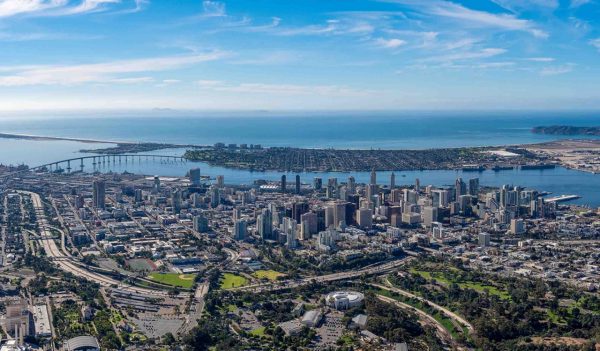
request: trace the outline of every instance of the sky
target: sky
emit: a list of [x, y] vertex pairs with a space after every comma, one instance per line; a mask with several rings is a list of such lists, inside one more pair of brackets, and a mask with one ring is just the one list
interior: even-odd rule
[[0, 111], [163, 110], [429, 110], [600, 109], [600, 0], [295, 0], [244, 0], [216, 1], [188, 0], [0, 0]]

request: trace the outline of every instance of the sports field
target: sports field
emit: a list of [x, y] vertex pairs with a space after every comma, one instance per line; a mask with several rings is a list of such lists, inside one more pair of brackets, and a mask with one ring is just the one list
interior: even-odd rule
[[194, 274], [188, 274], [168, 273], [154, 272], [149, 274], [148, 278], [159, 283], [188, 289], [193, 286], [196, 275]]

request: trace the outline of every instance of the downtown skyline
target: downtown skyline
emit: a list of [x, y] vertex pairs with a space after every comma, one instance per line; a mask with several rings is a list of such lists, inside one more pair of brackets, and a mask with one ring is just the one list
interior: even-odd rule
[[597, 1], [574, 0], [568, 1], [537, 0], [527, 2], [508, 0], [482, 1], [424, 1], [402, 0], [376, 1], [304, 1], [294, 4], [272, 1], [179, 1], [176, 6], [167, 1], [83, 0], [0, 0], [0, 111], [103, 110], [138, 110], [164, 109], [187, 110], [300, 110], [513, 109], [598, 109], [600, 105], [600, 32], [598, 26], [600, 7]]

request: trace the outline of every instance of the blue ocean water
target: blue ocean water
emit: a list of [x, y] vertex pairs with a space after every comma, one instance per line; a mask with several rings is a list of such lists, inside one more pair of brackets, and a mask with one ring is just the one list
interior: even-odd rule
[[[600, 126], [600, 113], [537, 113], [445, 113], [405, 112], [400, 114], [332, 114], [248, 116], [151, 117], [115, 117], [8, 119], [0, 119], [0, 132], [104, 140], [145, 141], [188, 144], [212, 144], [216, 142], [258, 144], [266, 146], [328, 147], [341, 148], [395, 148], [402, 149], [519, 144], [555, 140], [562, 137], [531, 134], [530, 129], [535, 126], [559, 124], [589, 126]], [[483, 186], [517, 185], [558, 194], [576, 194], [583, 197], [574, 203], [600, 207], [600, 175], [558, 168], [546, 170], [513, 170], [496, 172], [464, 173], [457, 171], [426, 171], [396, 172], [398, 184], [413, 184], [417, 177], [423, 185], [429, 184], [441, 186], [453, 183], [455, 178], [460, 176], [464, 178], [479, 177]], [[109, 164], [99, 167], [99, 171], [130, 172], [152, 175], [183, 176], [191, 167], [200, 167], [203, 175], [224, 175], [228, 184], [250, 184], [259, 179], [279, 181], [282, 172], [254, 172], [213, 167], [203, 163], [158, 162], [139, 160], [135, 162]], [[79, 149], [109, 146], [105, 144], [91, 144], [69, 141], [41, 141], [10, 139], [0, 139], [0, 163], [38, 165], [80, 156]], [[359, 182], [368, 182], [369, 172], [300, 174], [302, 181], [310, 184], [314, 177], [336, 177], [343, 182], [352, 174]], [[168, 149], [151, 153], [181, 156], [183, 149]], [[388, 184], [390, 172], [379, 172], [380, 183]], [[85, 171], [91, 171], [93, 167], [90, 161], [85, 164]], [[286, 174], [291, 181], [296, 174]]]
[[272, 114], [221, 116], [211, 114], [181, 117], [113, 117], [93, 116], [82, 118], [75, 117], [65, 118], [60, 117], [27, 119], [23, 118], [0, 119], [0, 132], [17, 133], [50, 136], [112, 140], [157, 142], [210, 145], [216, 142], [256, 144], [267, 146], [290, 146], [314, 148], [326, 147], [343, 148], [375, 148], [418, 149], [444, 147], [479, 146], [531, 143], [559, 139], [555, 136], [531, 134], [530, 130], [533, 126], [562, 124], [588, 126], [600, 126], [600, 112], [425, 112], [365, 113], [340, 113]]

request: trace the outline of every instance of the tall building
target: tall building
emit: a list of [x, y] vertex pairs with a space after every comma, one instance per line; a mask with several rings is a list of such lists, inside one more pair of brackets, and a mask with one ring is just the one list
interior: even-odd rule
[[175, 214], [179, 214], [181, 210], [182, 204], [182, 193], [180, 189], [175, 189], [172, 193], [171, 195], [172, 199], [172, 205], [173, 213]]
[[511, 219], [510, 225], [510, 229], [511, 233], [515, 235], [519, 235], [525, 233], [525, 224], [523, 220], [524, 219]]
[[396, 185], [396, 181], [394, 172], [392, 172], [390, 176], [390, 189], [394, 189]]
[[300, 220], [301, 225], [303, 229], [303, 240], [310, 239], [310, 237], [318, 232], [318, 217], [316, 213], [308, 212], [301, 215]]
[[375, 169], [373, 168], [370, 175], [370, 184], [375, 185], [373, 184], [377, 184], [376, 173]]
[[484, 247], [490, 246], [490, 234], [488, 233], [482, 232], [481, 234], [480, 232], [478, 236], [479, 246]]
[[240, 241], [242, 241], [246, 239], [247, 224], [245, 220], [239, 219], [241, 220], [237, 220], [234, 224], [234, 239]]
[[371, 229], [372, 225], [372, 210], [369, 208], [362, 208], [356, 211], [356, 213], [357, 223], [359, 227], [367, 229]]
[[193, 217], [193, 229], [196, 231], [201, 233], [206, 232], [209, 230], [208, 222], [207, 218], [204, 215], [200, 214]]
[[281, 193], [285, 193], [286, 191], [286, 175], [282, 175], [281, 178], [280, 187], [280, 191]]
[[219, 188], [223, 188], [224, 186], [224, 176], [222, 175], [217, 175], [216, 179], [217, 185]]
[[354, 177], [352, 176], [351, 175], [348, 179], [347, 190], [348, 194], [353, 195], [356, 193], [356, 182]]
[[264, 240], [273, 240], [273, 219], [272, 212], [268, 209], [263, 209], [260, 215], [257, 216], [257, 230], [260, 237]]
[[295, 180], [295, 192], [296, 194], [300, 194], [301, 190], [301, 186], [300, 175], [296, 175]]
[[189, 170], [189, 178], [192, 186], [199, 186], [201, 183], [201, 177], [200, 168], [194, 168]]
[[309, 204], [305, 202], [296, 202], [292, 204], [292, 218], [298, 222], [300, 222], [301, 216], [309, 211]]
[[436, 207], [428, 206], [423, 209], [423, 222], [426, 228], [431, 228], [432, 224], [433, 223], [438, 221], [438, 208]]
[[317, 189], [317, 191], [322, 189], [322, 178], [319, 177], [315, 177], [313, 181], [313, 186], [316, 191]]
[[297, 223], [294, 219], [287, 217], [283, 219], [283, 230], [286, 235], [287, 245], [288, 249], [293, 249], [297, 248]]
[[103, 180], [95, 180], [93, 183], [93, 206], [96, 208], [101, 209], [105, 209], [105, 181]]
[[161, 192], [160, 191], [160, 179], [158, 175], [154, 176], [153, 191], [155, 193]]
[[216, 208], [220, 203], [220, 189], [216, 186], [212, 185], [210, 189], [210, 200], [211, 206], [212, 208]]
[[474, 197], [477, 197], [479, 193], [479, 178], [473, 178], [469, 180], [468, 189], [468, 194]]
[[455, 184], [455, 198], [458, 202], [459, 197], [462, 195], [466, 195], [466, 185], [462, 179], [460, 177], [456, 179]]
[[419, 178], [416, 178], [415, 181], [415, 189], [414, 189], [417, 193], [417, 195], [420, 191], [420, 182]]

